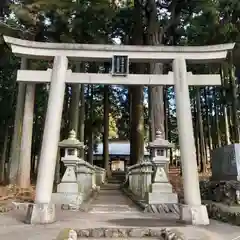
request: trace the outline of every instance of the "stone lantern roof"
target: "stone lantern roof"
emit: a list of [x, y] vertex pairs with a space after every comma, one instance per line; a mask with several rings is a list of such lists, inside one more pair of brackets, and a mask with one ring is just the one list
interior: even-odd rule
[[164, 139], [164, 137], [161, 131], [156, 131], [156, 139], [152, 142], [149, 143], [147, 147], [148, 149], [161, 148], [173, 148], [174, 146], [173, 144], [168, 141], [169, 140]]
[[59, 142], [59, 147], [68, 148], [76, 148], [78, 149], [85, 148], [85, 145], [76, 138], [76, 134], [74, 130], [71, 130], [69, 134], [69, 135], [68, 139], [62, 140], [64, 141]]

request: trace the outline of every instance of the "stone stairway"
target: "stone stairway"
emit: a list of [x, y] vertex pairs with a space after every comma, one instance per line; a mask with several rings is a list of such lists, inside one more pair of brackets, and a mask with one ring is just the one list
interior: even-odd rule
[[125, 180], [125, 172], [120, 171], [118, 172], [113, 172], [111, 176], [108, 180], [108, 183], [119, 183], [119, 184], [124, 182]]
[[112, 181], [109, 182], [111, 183], [106, 183], [106, 184], [102, 186], [99, 194], [93, 202], [92, 202], [89, 213], [107, 213], [105, 214], [111, 213], [115, 213], [119, 214], [124, 213], [131, 213], [135, 212], [135, 213], [139, 212], [138, 208], [135, 205], [128, 197], [124, 195], [122, 191], [120, 189], [120, 184], [118, 183], [112, 183]]

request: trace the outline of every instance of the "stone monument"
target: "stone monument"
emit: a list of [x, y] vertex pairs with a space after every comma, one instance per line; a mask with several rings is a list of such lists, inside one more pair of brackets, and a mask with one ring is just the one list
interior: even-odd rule
[[205, 200], [210, 200], [216, 202], [220, 202], [227, 205], [240, 205], [240, 144], [230, 144], [232, 145], [227, 145], [213, 150], [211, 155], [212, 171], [212, 176], [209, 182], [204, 181], [200, 182], [202, 197]]
[[74, 209], [79, 209], [81, 202], [82, 204], [83, 198], [82, 194], [79, 190], [79, 184], [77, 181], [76, 175], [76, 171], [77, 163], [81, 160], [78, 156], [79, 154], [79, 150], [84, 148], [84, 147], [83, 143], [76, 139], [76, 134], [74, 130], [70, 130], [69, 138], [64, 140], [59, 143], [59, 147], [65, 148], [65, 152], [64, 157], [61, 158], [61, 160], [64, 164], [66, 168], [65, 172], [62, 179], [60, 183], [57, 187], [57, 193], [53, 193], [53, 202], [57, 204], [61, 204], [63, 208]]
[[212, 179], [210, 180], [216, 181], [220, 181], [218, 180], [224, 181], [235, 180], [239, 181], [240, 179], [240, 144], [232, 144], [230, 145], [225, 146], [213, 150], [211, 155], [212, 169]]
[[214, 149], [211, 154], [212, 174], [212, 178], [208, 181], [201, 181], [200, 183], [202, 200], [207, 202], [207, 206], [209, 215], [213, 218], [222, 221], [232, 223], [235, 225], [239, 225], [240, 188], [240, 144], [231, 144]]
[[154, 165], [153, 183], [152, 183], [150, 191], [147, 195], [148, 204], [177, 204], [178, 202], [178, 197], [176, 193], [173, 193], [172, 189], [172, 185], [170, 184], [166, 170], [169, 162], [168, 151], [168, 149], [172, 148], [174, 146], [166, 140], [164, 138], [161, 132], [157, 130], [156, 135], [156, 139], [152, 142], [149, 143], [148, 147], [150, 150], [151, 160]]

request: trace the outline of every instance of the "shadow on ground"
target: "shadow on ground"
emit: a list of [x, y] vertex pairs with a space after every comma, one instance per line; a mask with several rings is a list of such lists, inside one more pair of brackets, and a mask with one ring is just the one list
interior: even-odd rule
[[122, 226], [128, 227], [126, 226], [139, 227], [162, 227], [160, 226], [176, 227], [185, 226], [185, 224], [179, 222], [179, 221], [172, 219], [159, 219], [145, 218], [141, 219], [137, 218], [125, 218], [121, 219], [112, 219], [107, 221], [111, 224]]

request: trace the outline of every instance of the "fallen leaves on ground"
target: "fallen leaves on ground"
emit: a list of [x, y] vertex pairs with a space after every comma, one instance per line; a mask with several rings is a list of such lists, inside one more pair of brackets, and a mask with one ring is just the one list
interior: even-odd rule
[[35, 194], [35, 190], [34, 186], [30, 186], [32, 187], [25, 189], [17, 187], [19, 186], [13, 185], [8, 185], [4, 186], [0, 186], [0, 213], [4, 213], [14, 209], [12, 202], [33, 202]]
[[[0, 206], [8, 204], [8, 203], [13, 201], [22, 202], [33, 202], [35, 197], [35, 186], [30, 186], [32, 187], [25, 189], [17, 187], [19, 186], [13, 185], [8, 185], [4, 186], [0, 186]], [[182, 178], [180, 174], [180, 168], [171, 166], [169, 169], [169, 178], [170, 182], [173, 186], [174, 191], [178, 194], [180, 198], [183, 198], [183, 187]], [[211, 172], [206, 173], [199, 173], [199, 179], [207, 179], [211, 176]]]
[[[178, 167], [174, 167], [170, 166], [169, 171], [169, 180], [173, 187], [174, 191], [178, 194], [180, 198], [183, 198], [183, 184], [182, 177], [180, 173], [180, 168]], [[209, 179], [211, 175], [211, 171], [206, 172], [208, 173], [199, 173], [199, 180], [205, 180]]]
[[180, 168], [174, 167], [170, 167], [169, 170], [169, 180], [173, 187], [174, 192], [176, 192], [179, 196], [180, 197], [184, 196], [183, 195], [183, 187], [182, 178], [180, 174]]
[[5, 186], [0, 186], [0, 201], [4, 201], [8, 200], [26, 202], [32, 202], [34, 199], [35, 192], [35, 188], [34, 186], [30, 186], [32, 187], [25, 189], [17, 187], [19, 186], [13, 185], [7, 185]]

